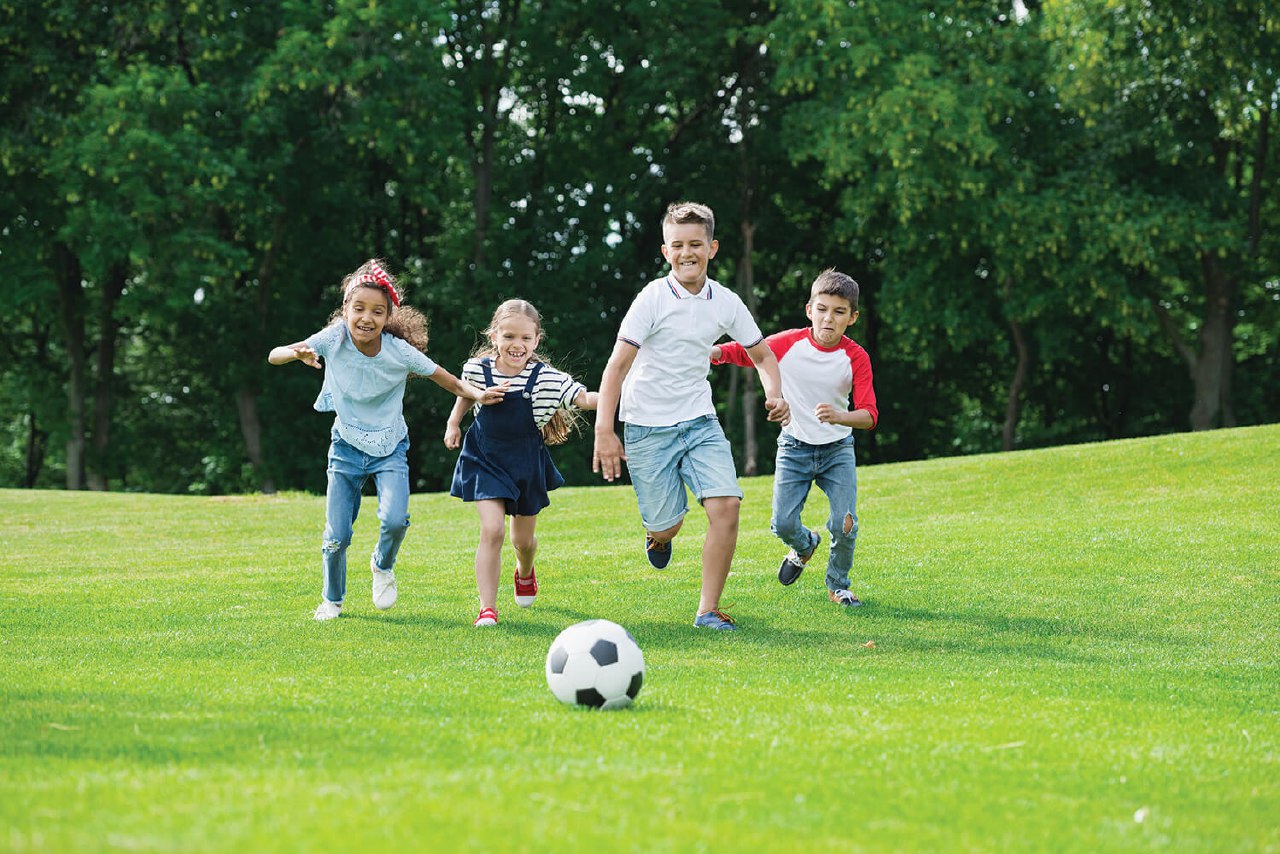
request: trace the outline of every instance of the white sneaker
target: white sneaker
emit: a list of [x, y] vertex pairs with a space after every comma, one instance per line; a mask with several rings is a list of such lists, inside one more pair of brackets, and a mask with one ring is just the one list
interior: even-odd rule
[[341, 612], [342, 604], [333, 602], [326, 599], [322, 601], [315, 611], [314, 616], [314, 620], [319, 621], [326, 621], [334, 619], [340, 616]]
[[372, 587], [372, 600], [378, 610], [387, 610], [395, 606], [398, 596], [398, 590], [394, 570], [380, 570], [371, 557]]

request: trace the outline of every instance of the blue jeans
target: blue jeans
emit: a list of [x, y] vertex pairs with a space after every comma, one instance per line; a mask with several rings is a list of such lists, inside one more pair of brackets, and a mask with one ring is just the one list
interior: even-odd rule
[[628, 423], [624, 425], [624, 444], [627, 457], [627, 467], [637, 499], [644, 526], [649, 531], [662, 531], [672, 527], [684, 517], [688, 509], [686, 485], [699, 502], [715, 497], [744, 497], [737, 478], [732, 452], [718, 419], [710, 414], [667, 426], [652, 427]]
[[856, 508], [856, 461], [852, 435], [831, 444], [815, 445], [781, 434], [777, 442], [771, 530], [786, 544], [802, 555], [813, 547], [813, 534], [802, 524], [801, 514], [812, 485], [816, 484], [829, 500], [829, 514], [826, 526], [831, 535], [831, 545], [826, 574], [826, 586], [831, 590], [848, 589], [858, 528]]
[[381, 569], [392, 569], [409, 523], [408, 507], [409, 487], [407, 459], [408, 438], [403, 439], [389, 455], [382, 457], [370, 456], [341, 439], [334, 430], [328, 456], [326, 504], [326, 524], [322, 546], [322, 563], [325, 600], [341, 603], [345, 596], [348, 550], [361, 503], [361, 491], [370, 476], [374, 478], [378, 496], [379, 539], [372, 561]]

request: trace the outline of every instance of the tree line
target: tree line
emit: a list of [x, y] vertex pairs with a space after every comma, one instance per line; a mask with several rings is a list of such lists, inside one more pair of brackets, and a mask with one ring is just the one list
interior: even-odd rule
[[[269, 347], [313, 333], [337, 306], [339, 279], [370, 256], [383, 256], [432, 325], [430, 356], [456, 373], [499, 301], [519, 295], [540, 308], [553, 360], [594, 387], [633, 294], [662, 270], [660, 216], [668, 202], [691, 197], [715, 208], [720, 249], [711, 273], [743, 296], [766, 332], [803, 325], [808, 283], [834, 265], [862, 284], [861, 320], [850, 330], [874, 361], [882, 424], [858, 445], [865, 463], [1275, 421], [1280, 319], [1280, 250], [1272, 117], [1280, 97], [1280, 18], [1269, 4], [1227, 0], [1118, 4], [1094, 0], [928, 3], [911, 0], [725, 0], [674, 9], [655, 0], [571, 3], [560, 0], [334, 0], [328, 3], [0, 1], [3, 195], [0, 485], [212, 493], [323, 488], [328, 417], [310, 411], [318, 376], [267, 366]], [[749, 371], [712, 374], [722, 415], [745, 474], [771, 471], [771, 439]], [[411, 384], [406, 403], [415, 489], [443, 489], [454, 460], [439, 440], [451, 402], [427, 384]], [[591, 483], [589, 435], [556, 452], [570, 482]]]

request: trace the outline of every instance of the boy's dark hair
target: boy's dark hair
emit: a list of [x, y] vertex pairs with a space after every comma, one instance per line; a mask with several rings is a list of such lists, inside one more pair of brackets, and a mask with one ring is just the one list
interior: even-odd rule
[[708, 241], [714, 239], [715, 216], [711, 208], [703, 204], [687, 201], [670, 203], [662, 220], [663, 227], [668, 223], [679, 224], [701, 224], [706, 228]]
[[859, 295], [859, 285], [853, 278], [830, 267], [818, 275], [812, 286], [809, 301], [820, 295], [830, 295], [844, 298], [849, 302], [851, 310], [858, 311]]

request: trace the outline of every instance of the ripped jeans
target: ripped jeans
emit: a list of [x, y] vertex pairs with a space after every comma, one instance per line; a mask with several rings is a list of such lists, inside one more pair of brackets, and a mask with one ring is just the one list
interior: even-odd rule
[[858, 529], [857, 512], [856, 460], [852, 435], [827, 445], [814, 445], [796, 439], [784, 433], [778, 437], [773, 498], [771, 529], [783, 542], [801, 554], [813, 547], [813, 534], [802, 524], [801, 515], [811, 487], [816, 484], [828, 498], [829, 512], [826, 526], [832, 538], [826, 573], [826, 587], [831, 590], [848, 589]]
[[378, 498], [379, 540], [371, 559], [381, 569], [392, 569], [409, 523], [408, 507], [409, 485], [407, 460], [408, 438], [403, 439], [386, 457], [373, 457], [359, 450], [340, 438], [335, 428], [328, 456], [326, 503], [326, 523], [322, 545], [323, 595], [328, 601], [341, 603], [345, 596], [347, 568], [347, 551], [353, 535], [353, 526], [360, 508], [362, 488], [370, 477], [374, 478]]

